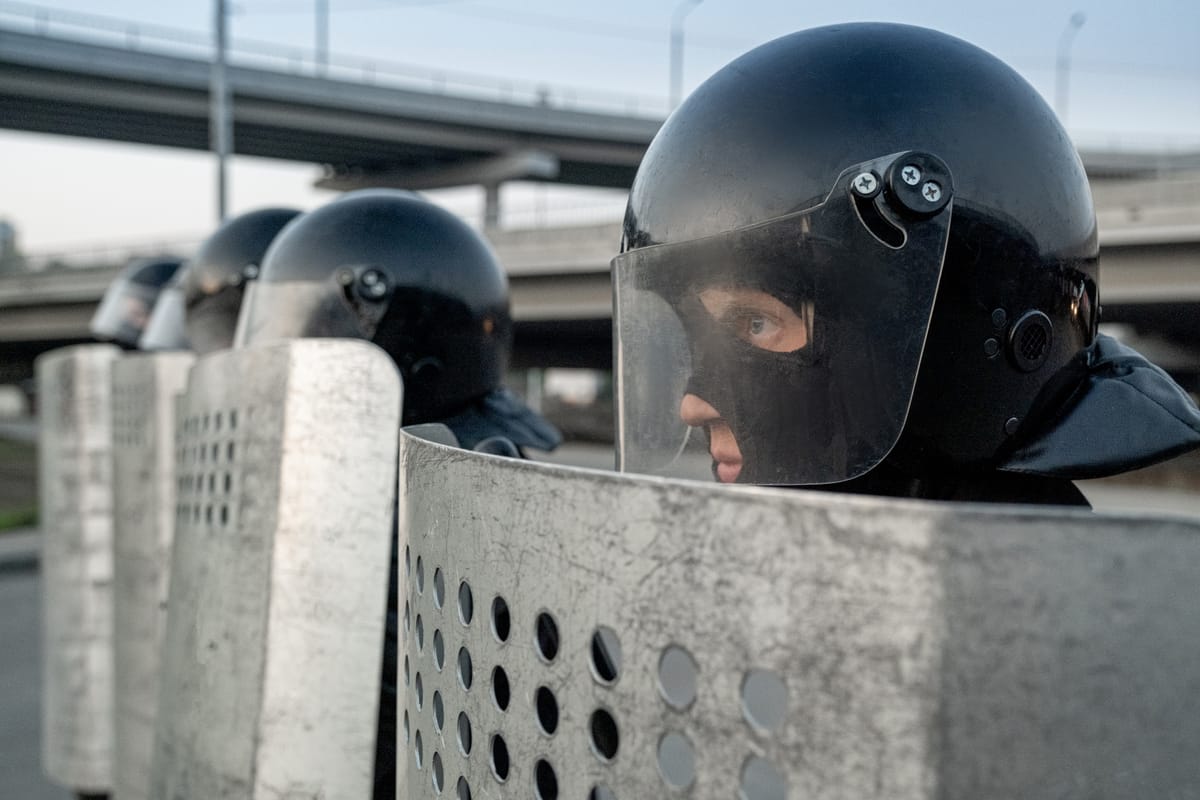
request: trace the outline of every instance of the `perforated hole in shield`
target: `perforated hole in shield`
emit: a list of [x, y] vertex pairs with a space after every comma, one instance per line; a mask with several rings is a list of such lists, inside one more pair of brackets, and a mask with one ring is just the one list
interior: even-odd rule
[[440, 610], [443, 607], [445, 590], [444, 578], [440, 567], [435, 569], [433, 580], [433, 599], [435, 607]]
[[469, 783], [465, 777], [460, 777], [457, 783], [457, 800], [471, 800], [472, 797]]
[[537, 615], [535, 630], [535, 645], [537, 653], [545, 662], [550, 663], [556, 658], [559, 651], [560, 642], [558, 626], [552, 615], [548, 612], [543, 611]]
[[469, 691], [472, 685], [473, 679], [473, 669], [472, 660], [469, 651], [463, 646], [459, 651], [457, 659], [458, 665], [457, 675], [460, 686], [465, 690]]
[[595, 785], [588, 794], [588, 800], [616, 800], [616, 796], [614, 792], [605, 785]]
[[610, 762], [616, 757], [619, 747], [619, 734], [615, 718], [606, 708], [599, 708], [594, 711], [589, 721], [589, 727], [590, 739], [593, 751], [602, 762]]
[[690, 740], [681, 733], [672, 731], [667, 733], [660, 739], [657, 751], [657, 761], [661, 777], [668, 786], [677, 789], [685, 789], [695, 781], [695, 752]]
[[747, 721], [757, 730], [767, 733], [775, 732], [781, 727], [786, 717], [787, 701], [787, 689], [781, 678], [773, 672], [761, 669], [752, 669], [745, 674], [741, 687], [742, 711]]
[[590, 652], [592, 673], [596, 680], [603, 685], [613, 685], [619, 676], [622, 654], [619, 640], [615, 632], [610, 628], [602, 626], [597, 628], [592, 638]]
[[787, 787], [785, 778], [772, 764], [757, 756], [752, 756], [744, 763], [739, 782], [739, 800], [787, 800]]
[[442, 671], [444, 664], [444, 643], [442, 635], [440, 631], [435, 629], [433, 637], [433, 654], [435, 667], [439, 672]]
[[538, 725], [543, 734], [550, 736], [554, 735], [557, 730], [559, 721], [559, 708], [557, 699], [552, 690], [545, 686], [541, 686], [535, 692], [535, 708]]
[[490, 764], [493, 774], [497, 781], [502, 783], [507, 780], [510, 768], [509, 754], [506, 741], [500, 733], [492, 735], [491, 743]]
[[684, 710], [690, 707], [696, 698], [698, 674], [699, 669], [694, 659], [688, 651], [677, 645], [671, 645], [664, 650], [660, 658], [658, 669], [659, 690], [667, 704], [677, 710]]
[[433, 788], [437, 794], [441, 794], [443, 786], [443, 780], [444, 776], [442, 762], [439, 752], [434, 752], [431, 763], [431, 777]]
[[557, 800], [559, 795], [557, 776], [551, 764], [546, 759], [540, 759], [535, 763], [534, 778], [535, 797], [539, 800]]
[[459, 713], [457, 721], [457, 741], [460, 752], [465, 756], [470, 756], [472, 745], [472, 731], [469, 718], [464, 711]]
[[440, 733], [444, 726], [444, 706], [442, 697], [439, 691], [435, 690], [432, 697], [432, 707], [435, 732]]
[[467, 582], [463, 581], [459, 588], [458, 599], [459, 619], [464, 626], [470, 625], [473, 617], [473, 597], [471, 589]]
[[506, 672], [500, 665], [494, 668], [492, 675], [492, 698], [497, 708], [501, 711], [507, 711], [510, 700], [510, 686], [508, 677]]
[[491, 609], [492, 632], [498, 642], [503, 643], [507, 641], [511, 630], [511, 620], [508, 606], [503, 597], [498, 596], [494, 598]]

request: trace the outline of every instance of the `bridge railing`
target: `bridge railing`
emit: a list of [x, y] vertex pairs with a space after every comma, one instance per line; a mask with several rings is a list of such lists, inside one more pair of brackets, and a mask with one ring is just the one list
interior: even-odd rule
[[[228, 53], [229, 64], [318, 78], [370, 84], [514, 104], [596, 112], [606, 112], [661, 120], [669, 110], [666, 97], [567, 87], [532, 81], [507, 80], [450, 70], [433, 69], [384, 59], [370, 59], [331, 54], [328, 59], [318, 60], [315, 50], [233, 36]], [[131, 50], [207, 60], [213, 58], [214, 44], [211, 36], [203, 32], [119, 19], [114, 17], [49, 8], [33, 4], [5, 0], [0, 3], [0, 28], [42, 36], [83, 41]]]

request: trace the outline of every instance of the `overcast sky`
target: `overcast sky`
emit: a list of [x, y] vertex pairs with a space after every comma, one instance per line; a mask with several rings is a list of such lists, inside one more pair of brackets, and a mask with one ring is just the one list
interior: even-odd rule
[[[929, 26], [966, 39], [1008, 61], [1053, 102], [1056, 47], [1072, 13], [1084, 11], [1087, 20], [1073, 41], [1068, 128], [1078, 143], [1136, 149], [1200, 149], [1200, 2], [1190, 0], [1021, 0], [975, 3], [964, 0], [918, 0], [820, 3], [778, 0], [703, 0], [686, 18], [684, 89], [689, 90], [730, 60], [759, 43], [795, 30], [850, 20], [886, 20]], [[370, 59], [509, 81], [522, 86], [546, 85], [555, 97], [568, 93], [642, 109], [663, 105], [668, 91], [668, 31], [677, 0], [607, 0], [587, 4], [573, 0], [330, 0], [330, 48], [335, 59]], [[215, 225], [212, 157], [194, 152], [0, 131], [0, 217], [15, 223], [26, 251], [70, 250], [94, 245], [203, 238]], [[231, 173], [231, 208], [234, 212], [268, 204], [312, 208], [332, 196], [311, 189], [317, 166], [237, 157]], [[230, 25], [235, 46], [264, 41], [309, 58], [315, 43], [314, 0], [236, 0]], [[212, 3], [195, 0], [49, 0], [40, 7], [136, 22], [151, 35], [153, 26], [192, 32], [198, 42], [211, 31]], [[517, 189], [506, 196], [510, 208], [535, 210], [566, 203], [616, 208], [620, 201]], [[29, 29], [33, 6], [0, 0], [0, 26]], [[467, 212], [478, 204], [478, 192], [461, 190], [438, 195], [450, 207]]]

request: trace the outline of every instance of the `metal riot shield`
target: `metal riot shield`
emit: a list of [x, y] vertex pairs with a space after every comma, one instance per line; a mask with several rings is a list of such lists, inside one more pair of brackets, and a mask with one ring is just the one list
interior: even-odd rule
[[148, 800], [159, 683], [159, 661], [169, 581], [169, 561], [175, 514], [175, 406], [195, 357], [188, 353], [130, 354], [112, 365], [113, 453], [113, 621], [114, 703], [113, 795], [121, 800]]
[[1100, 515], [1065, 509], [921, 503], [772, 489], [738, 488], [549, 466], [454, 450], [401, 434], [399, 496], [401, 621], [398, 795], [405, 798], [704, 798], [862, 800], [1184, 797], [1200, 790], [1200, 524], [1184, 519]]
[[39, 486], [42, 541], [42, 754], [44, 770], [53, 782], [84, 792], [107, 792], [111, 785], [112, 718], [112, 486], [111, 482], [112, 434], [110, 367], [120, 356], [120, 349], [111, 345], [85, 345], [54, 350], [35, 362], [39, 400]]
[[401, 410], [400, 377], [387, 354], [366, 342], [337, 340], [300, 340], [206, 355], [193, 366], [177, 422], [176, 458], [177, 506], [150, 797], [201, 800], [209, 798], [366, 797], [370, 795], [394, 508], [396, 446]]

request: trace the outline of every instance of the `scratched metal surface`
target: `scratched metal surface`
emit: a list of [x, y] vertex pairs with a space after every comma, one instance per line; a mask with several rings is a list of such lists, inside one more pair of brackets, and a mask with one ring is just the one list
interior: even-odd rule
[[396, 437], [401, 406], [399, 378], [388, 356], [368, 343], [335, 340], [305, 340], [208, 355], [195, 363], [181, 406], [176, 457], [179, 493], [150, 796], [169, 799], [368, 797], [370, 792], [395, 484]]
[[119, 348], [109, 345], [86, 345], [55, 350], [38, 358], [36, 368], [40, 404], [39, 441], [39, 490], [42, 545], [43, 768], [53, 782], [82, 791], [107, 791], [111, 784], [112, 718], [112, 589], [111, 401], [110, 368], [120, 356]]
[[[420, 798], [748, 798], [929, 799], [1190, 797], [1200, 789], [1200, 526], [1183, 518], [1111, 516], [1069, 510], [921, 503], [660, 480], [516, 461], [453, 450], [402, 434], [400, 456], [401, 608], [400, 797]], [[600, 625], [614, 632], [622, 653], [615, 683], [598, 679], [590, 641]], [[661, 660], [685, 650], [695, 666], [694, 700], [678, 709], [680, 669], [666, 670], [667, 690], [660, 685]], [[560, 634], [559, 652], [549, 661], [538, 652], [535, 619], [551, 614]], [[501, 644], [489, 609], [498, 596], [507, 603], [511, 628]], [[506, 711], [496, 705], [495, 668], [504, 669], [511, 691]], [[465, 624], [457, 600], [463, 584], [470, 587], [473, 615]], [[544, 688], [555, 698], [558, 719], [551, 735], [543, 727], [549, 705]], [[498, 779], [495, 736], [504, 739], [508, 774]], [[470, 654], [471, 678], [465, 689], [457, 667], [460, 650]], [[664, 769], [681, 788], [667, 788]]]
[[113, 796], [122, 800], [149, 800], [150, 775], [159, 685], [159, 662], [169, 580], [169, 558], [175, 518], [176, 489], [175, 466], [175, 403], [185, 384], [195, 356], [186, 353], [130, 354], [112, 365], [113, 454], [113, 621], [114, 703]]

